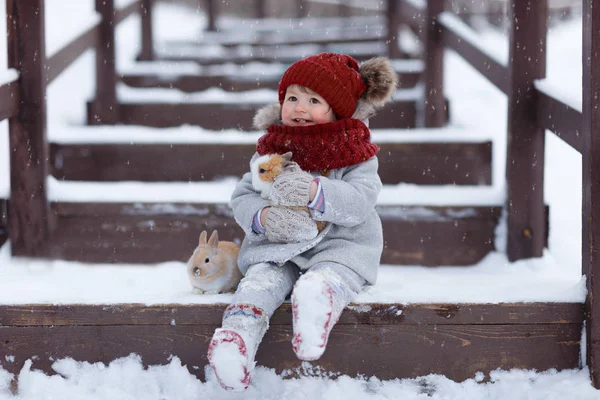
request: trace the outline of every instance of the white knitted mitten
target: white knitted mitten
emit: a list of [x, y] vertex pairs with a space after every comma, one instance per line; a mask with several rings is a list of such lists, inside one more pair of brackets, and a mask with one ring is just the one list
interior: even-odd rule
[[311, 219], [308, 211], [293, 210], [282, 207], [271, 207], [268, 212], [265, 224], [265, 232], [269, 241], [276, 243], [294, 243], [311, 240], [319, 234], [315, 221]]
[[269, 199], [272, 205], [293, 206], [306, 206], [309, 202], [310, 187], [314, 179], [311, 174], [308, 173], [301, 170], [284, 171], [275, 179]]

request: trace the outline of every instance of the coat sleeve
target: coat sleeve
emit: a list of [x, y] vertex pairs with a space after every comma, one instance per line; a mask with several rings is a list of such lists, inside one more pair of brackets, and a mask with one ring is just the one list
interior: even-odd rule
[[346, 169], [341, 179], [331, 179], [324, 177], [319, 178], [323, 192], [325, 203], [324, 213], [312, 212], [313, 219], [332, 223], [347, 227], [353, 227], [364, 222], [374, 209], [382, 184], [378, 172], [378, 161], [376, 156], [371, 159]]
[[264, 233], [260, 234], [255, 233], [252, 229], [253, 216], [261, 209], [269, 205], [268, 200], [262, 198], [258, 192], [256, 192], [252, 185], [252, 180], [251, 173], [247, 172], [237, 184], [232, 194], [230, 205], [233, 211], [234, 218], [238, 224], [244, 231], [249, 240], [257, 240], [265, 237]]

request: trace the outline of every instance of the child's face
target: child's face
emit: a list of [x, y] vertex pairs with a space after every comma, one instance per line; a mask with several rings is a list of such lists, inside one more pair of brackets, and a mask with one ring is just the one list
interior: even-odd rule
[[288, 126], [305, 126], [323, 123], [332, 122], [336, 120], [335, 114], [329, 104], [317, 93], [305, 87], [297, 85], [291, 85], [287, 88], [281, 112], [283, 125]]

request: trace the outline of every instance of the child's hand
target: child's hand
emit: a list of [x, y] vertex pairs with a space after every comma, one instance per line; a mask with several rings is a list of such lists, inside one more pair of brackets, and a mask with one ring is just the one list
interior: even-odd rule
[[292, 172], [285, 172], [281, 174], [275, 179], [269, 199], [272, 205], [291, 206], [306, 206], [310, 201], [310, 191], [314, 178], [309, 173], [302, 171], [294, 171]]
[[266, 235], [269, 241], [277, 243], [293, 243], [305, 241], [315, 238], [318, 234], [316, 223], [312, 220], [307, 212], [302, 212], [297, 210], [293, 210], [283, 207], [270, 207], [267, 213], [264, 226]]

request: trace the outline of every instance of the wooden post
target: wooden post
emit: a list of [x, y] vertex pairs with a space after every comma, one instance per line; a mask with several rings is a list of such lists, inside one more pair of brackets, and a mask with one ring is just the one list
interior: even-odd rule
[[153, 46], [153, 36], [152, 13], [152, 6], [153, 0], [142, 0], [141, 5], [141, 31], [142, 45], [141, 52], [137, 60], [149, 61], [154, 59]]
[[296, 3], [296, 8], [297, 15], [296, 13], [297, 18], [303, 18], [307, 16], [308, 12], [307, 8], [308, 2], [307, 0], [297, 0]]
[[206, 0], [206, 12], [208, 17], [208, 21], [207, 30], [212, 32], [216, 31], [216, 17], [217, 7], [216, 0]]
[[99, 35], [96, 48], [96, 99], [88, 104], [88, 124], [92, 125], [107, 124], [116, 124], [119, 120], [119, 113], [116, 92], [117, 77], [115, 65], [114, 0], [96, 0], [96, 11], [100, 14], [102, 19], [99, 28]]
[[264, 0], [256, 0], [255, 6], [256, 8], [256, 16], [258, 19], [262, 19], [266, 18], [267, 14], [266, 6], [268, 1]]
[[583, 5], [583, 97], [582, 101], [583, 123], [582, 180], [582, 273], [586, 275], [588, 292], [586, 300], [587, 362], [590, 372], [592, 383], [595, 388], [600, 388], [600, 294], [595, 293], [596, 282], [600, 279], [600, 261], [597, 248], [600, 241], [600, 92], [600, 7], [592, 7], [593, 0], [584, 0]]
[[8, 60], [8, 67], [17, 69], [20, 74], [20, 96], [19, 115], [9, 119], [10, 166], [11, 182], [10, 202], [8, 212], [8, 224], [13, 255], [33, 256], [37, 254], [49, 237], [51, 226], [49, 219], [50, 215], [46, 189], [46, 180], [48, 173], [49, 150], [46, 135], [46, 74], [44, 68], [46, 58], [45, 47], [44, 0], [7, 0]]
[[437, 16], [444, 11], [445, 4], [445, 0], [427, 0], [427, 12], [424, 35], [425, 35], [425, 66], [424, 77], [425, 81], [424, 112], [424, 123], [425, 127], [440, 127], [444, 125], [446, 118], [446, 105], [444, 100], [443, 85], [443, 53], [444, 49], [441, 29], [437, 23]]
[[544, 158], [544, 130], [536, 124], [536, 100], [533, 80], [545, 78], [546, 64], [547, 0], [511, 0], [509, 7], [509, 19], [512, 23], [510, 38], [509, 61], [509, 77], [507, 139], [507, 163], [506, 167], [508, 223], [507, 255], [510, 261], [534, 257], [541, 257], [545, 242], [545, 218], [543, 188]]
[[398, 43], [398, 37], [400, 24], [399, 21], [400, 20], [399, 15], [400, 9], [399, 4], [399, 0], [387, 0], [387, 31], [388, 57], [392, 59], [401, 58], [400, 49]]

